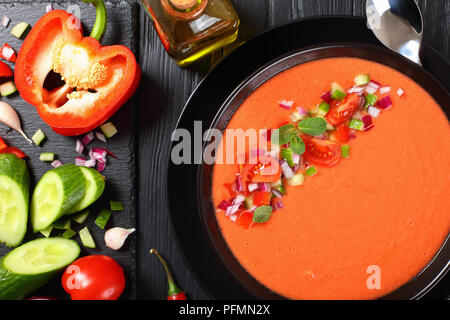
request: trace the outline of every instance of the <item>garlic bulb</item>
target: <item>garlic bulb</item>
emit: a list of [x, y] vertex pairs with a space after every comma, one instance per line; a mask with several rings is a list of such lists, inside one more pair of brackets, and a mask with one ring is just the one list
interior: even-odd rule
[[105, 236], [105, 240], [106, 246], [114, 250], [119, 250], [123, 245], [128, 236], [137, 230], [135, 228], [127, 229], [119, 227], [115, 227], [106, 231]]

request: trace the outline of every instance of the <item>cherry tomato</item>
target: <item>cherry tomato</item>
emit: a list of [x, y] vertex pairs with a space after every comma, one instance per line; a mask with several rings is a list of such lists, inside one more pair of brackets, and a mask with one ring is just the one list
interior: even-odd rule
[[267, 182], [274, 182], [278, 181], [281, 176], [281, 169], [279, 163], [273, 158], [265, 156], [259, 156], [256, 164], [246, 164], [243, 169], [241, 176], [242, 176], [245, 187], [248, 182], [262, 183]]
[[77, 260], [67, 267], [62, 276], [62, 284], [65, 291], [71, 296], [72, 300], [117, 300], [122, 293], [125, 287], [125, 279], [122, 267], [113, 259], [107, 256], [101, 255], [90, 255]]
[[252, 225], [253, 221], [253, 212], [244, 211], [240, 213], [238, 218], [237, 221], [238, 224], [246, 228], [247, 229]]
[[261, 191], [257, 191], [253, 193], [253, 204], [259, 207], [260, 206], [269, 205], [271, 200], [271, 196], [273, 194], [270, 192]]
[[356, 94], [353, 93], [348, 95], [341, 101], [336, 104], [331, 106], [330, 110], [327, 116], [327, 120], [331, 125], [336, 126], [342, 123], [346, 120], [350, 118], [357, 109], [360, 103], [360, 97]]
[[303, 139], [305, 144], [305, 151], [304, 156], [306, 160], [314, 163], [327, 166], [331, 166], [335, 164], [340, 160], [341, 156], [341, 149], [339, 144], [326, 140], [320, 140], [322, 139], [304, 137]]

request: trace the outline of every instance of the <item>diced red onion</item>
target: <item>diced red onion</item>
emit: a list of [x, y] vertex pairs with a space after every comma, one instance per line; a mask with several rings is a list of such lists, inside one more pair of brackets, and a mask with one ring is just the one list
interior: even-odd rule
[[309, 112], [305, 109], [302, 107], [297, 107], [297, 112], [302, 116], [307, 115]]
[[272, 191], [271, 190], [270, 185], [269, 183], [261, 183], [259, 186], [259, 191], [268, 192]]
[[283, 203], [279, 200], [278, 201], [274, 201], [272, 208], [273, 206], [273, 210], [283, 209], [284, 207]]
[[381, 85], [378, 81], [372, 80], [371, 80], [368, 85], [370, 85], [370, 86], [378, 88], [382, 86]]
[[46, 6], [46, 11], [47, 13], [53, 10], [53, 6], [51, 3]]
[[293, 162], [295, 165], [299, 164], [301, 156], [297, 154], [294, 153], [293, 156]]
[[383, 94], [387, 93], [391, 91], [391, 87], [389, 86], [384, 86], [379, 89], [381, 94]]
[[235, 214], [239, 209], [240, 205], [241, 207], [242, 202], [240, 203], [234, 204], [226, 209], [226, 213], [225, 215], [227, 216]]
[[55, 161], [51, 162], [51, 166], [55, 168], [59, 167], [60, 166], [64, 164], [59, 160], [53, 160]]
[[90, 159], [86, 161], [84, 166], [86, 167], [93, 168], [94, 168], [96, 164], [96, 160], [94, 159]]
[[91, 143], [94, 139], [94, 134], [93, 132], [89, 132], [87, 135], [82, 138], [81, 142], [86, 146]]
[[225, 210], [232, 205], [230, 204], [232, 203], [227, 202], [229, 201], [224, 200], [223, 201], [222, 200], [220, 204], [219, 202], [218, 208], [224, 210]]
[[380, 109], [377, 108], [372, 106], [370, 106], [369, 105], [368, 110], [369, 115], [373, 117], [374, 118], [378, 118], [378, 117], [380, 113]]
[[355, 129], [351, 129], [349, 134], [349, 138], [351, 139], [355, 139], [357, 137], [356, 135], [356, 131]]
[[98, 161], [97, 164], [97, 171], [99, 172], [103, 172], [105, 170], [106, 166], [106, 162], [102, 162]]
[[244, 202], [245, 200], [245, 196], [241, 195], [237, 195], [235, 199], [233, 201], [233, 205], [235, 204], [239, 204]]
[[359, 99], [358, 108], [362, 108], [365, 104], [366, 103], [366, 99], [363, 95], [359, 97]]
[[294, 101], [293, 101], [282, 100], [278, 102], [280, 107], [287, 109], [291, 109], [292, 105], [293, 107]]
[[95, 134], [96, 138], [101, 141], [106, 143], [107, 142], [106, 138], [104, 134], [96, 131]]
[[107, 153], [107, 155], [111, 156], [116, 159], [119, 159], [117, 156], [106, 148], [100, 148], [103, 150]]
[[229, 218], [232, 222], [236, 222], [237, 220], [237, 215], [233, 214], [229, 216]]
[[252, 212], [256, 210], [257, 207], [258, 209], [258, 206], [254, 205], [250, 207], [251, 208], [246, 211]]
[[330, 103], [334, 100], [332, 98], [332, 93], [330, 91], [326, 91], [328, 92], [323, 93], [320, 98], [324, 101], [328, 103]]
[[373, 123], [372, 119], [370, 115], [364, 115], [361, 119], [361, 120], [364, 124], [364, 130], [368, 130], [369, 128], [373, 127]]
[[375, 88], [371, 86], [367, 85], [366, 84], [365, 91], [366, 93], [371, 94], [375, 94], [377, 92], [378, 88]]
[[276, 197], [281, 199], [283, 196], [280, 191], [276, 190], [277, 189], [272, 189], [272, 192]]
[[242, 182], [242, 178], [240, 174], [238, 173], [237, 172], [235, 181], [236, 189], [238, 192], [242, 192], [244, 191], [244, 187]]
[[289, 165], [286, 160], [282, 160], [280, 163], [283, 174], [287, 179], [291, 178], [294, 174], [293, 170], [292, 169]]
[[248, 191], [251, 192], [255, 191], [259, 189], [259, 184], [257, 183], [249, 183], [247, 187], [248, 187]]
[[1, 21], [2, 26], [6, 28], [7, 28], [10, 22], [11, 21], [9, 17], [5, 16], [4, 15]]
[[89, 154], [91, 158], [96, 160], [99, 162], [105, 163], [106, 161], [106, 157], [107, 153], [104, 149], [95, 147], [93, 149], [92, 147], [89, 153]]
[[397, 91], [397, 95], [401, 97], [404, 93], [404, 90], [401, 88], [400, 87]]
[[84, 146], [82, 142], [78, 139], [76, 141], [76, 152], [80, 154], [82, 154], [84, 149]]
[[356, 94], [361, 96], [361, 94], [362, 96], [365, 90], [365, 88], [361, 86], [355, 86], [348, 90], [348, 93], [356, 93]]
[[86, 158], [82, 157], [76, 157], [75, 160], [75, 165], [80, 166], [85, 166], [86, 160]]
[[4, 48], [3, 46], [2, 55], [3, 55], [5, 59], [9, 61], [11, 58], [15, 53], [13, 49], [7, 46], [5, 46]]
[[389, 95], [386, 96], [378, 101], [377, 104], [379, 107], [385, 110], [386, 110], [392, 107], [392, 102]]

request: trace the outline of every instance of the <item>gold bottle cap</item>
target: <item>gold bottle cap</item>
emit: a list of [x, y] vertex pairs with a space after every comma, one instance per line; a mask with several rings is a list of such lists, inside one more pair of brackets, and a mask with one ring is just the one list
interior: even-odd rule
[[173, 6], [174, 5], [177, 8], [181, 10], [185, 10], [193, 7], [197, 4], [198, 0], [169, 0]]

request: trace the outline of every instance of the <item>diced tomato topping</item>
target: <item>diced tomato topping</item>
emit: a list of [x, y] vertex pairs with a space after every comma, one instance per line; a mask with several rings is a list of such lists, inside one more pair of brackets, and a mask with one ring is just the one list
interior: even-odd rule
[[336, 104], [331, 106], [330, 110], [327, 116], [327, 120], [331, 125], [336, 126], [342, 123], [351, 117], [358, 107], [360, 103], [360, 98], [357, 94], [353, 93], [348, 95], [341, 101]]
[[253, 223], [253, 212], [252, 212], [245, 211], [240, 213], [238, 218], [237, 221], [238, 224], [246, 228], [247, 230]]
[[274, 158], [263, 156], [259, 156], [257, 164], [246, 164], [243, 169], [242, 173], [244, 188], [246, 189], [247, 184], [250, 182], [262, 183], [265, 182], [276, 182], [280, 178], [281, 174], [281, 169], [279, 163]]
[[347, 125], [343, 124], [340, 124], [336, 129], [334, 136], [338, 141], [342, 142], [346, 142], [350, 140], [350, 129]]
[[269, 205], [271, 201], [272, 192], [258, 191], [257, 191], [253, 193], [253, 204], [259, 207], [260, 206]]
[[339, 144], [328, 141], [315, 138], [311, 138], [304, 136], [303, 139], [305, 143], [305, 151], [304, 156], [306, 160], [314, 163], [327, 166], [331, 166], [335, 164], [340, 160], [341, 156], [341, 149]]

